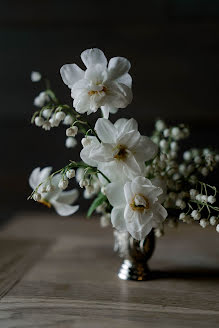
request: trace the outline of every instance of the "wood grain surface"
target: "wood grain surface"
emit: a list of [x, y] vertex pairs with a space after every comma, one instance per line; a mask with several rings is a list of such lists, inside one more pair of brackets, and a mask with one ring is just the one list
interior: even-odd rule
[[150, 262], [150, 266], [154, 273], [154, 280], [143, 282], [130, 282], [118, 280], [116, 273], [122, 261], [112, 250], [113, 240], [111, 228], [101, 229], [99, 225], [98, 219], [87, 220], [79, 217], [67, 218], [60, 218], [54, 215], [37, 215], [26, 213], [18, 216], [0, 232], [0, 328], [46, 327], [77, 328], [86, 327], [90, 328], [109, 327], [123, 328], [138, 327], [219, 327], [219, 236], [213, 228], [202, 229], [196, 225], [192, 226], [182, 225], [177, 229], [167, 229], [166, 235], [157, 241], [157, 246], [153, 257]]

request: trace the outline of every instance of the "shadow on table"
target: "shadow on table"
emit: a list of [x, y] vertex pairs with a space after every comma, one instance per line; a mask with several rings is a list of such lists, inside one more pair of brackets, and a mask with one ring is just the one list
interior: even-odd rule
[[211, 279], [211, 282], [219, 282], [219, 268], [212, 268], [208, 269], [204, 268], [192, 268], [185, 270], [185, 268], [181, 269], [183, 270], [177, 269], [178, 270], [164, 271], [151, 271], [152, 279], [172, 279], [193, 280], [207, 280]]

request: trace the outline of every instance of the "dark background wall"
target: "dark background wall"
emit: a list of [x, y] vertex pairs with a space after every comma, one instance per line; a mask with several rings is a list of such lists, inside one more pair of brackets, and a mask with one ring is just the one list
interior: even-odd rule
[[1, 64], [0, 93], [1, 97], [0, 122], [1, 152], [0, 169], [0, 210], [5, 211], [11, 210], [36, 209], [36, 203], [25, 201], [30, 191], [27, 181], [27, 177], [34, 167], [52, 164], [56, 168], [61, 167], [71, 158], [75, 158], [75, 150], [64, 149], [65, 133], [64, 129], [54, 129], [49, 133], [30, 125], [30, 119], [34, 109], [32, 104], [34, 97], [41, 89], [30, 81], [30, 71], [38, 70], [48, 75], [55, 90], [65, 102], [71, 102], [69, 91], [62, 82], [59, 73], [59, 68], [65, 63], [75, 62], [81, 65], [80, 54], [83, 50], [92, 47], [100, 47], [109, 58], [113, 56], [125, 56], [132, 62], [131, 74], [133, 78], [134, 100], [127, 110], [119, 111], [119, 115], [134, 116], [140, 123], [141, 131], [147, 134], [151, 132], [154, 118], [161, 117], [172, 123], [184, 122], [192, 126], [193, 135], [188, 144], [203, 147], [209, 144], [218, 145], [219, 102], [218, 91], [219, 59], [219, 23], [218, 19], [219, 9], [218, 1], [209, 0], [203, 1], [186, 0], [122, 1], [50, 1], [46, 0], [28, 1], [2, 0], [0, 6], [0, 54]]

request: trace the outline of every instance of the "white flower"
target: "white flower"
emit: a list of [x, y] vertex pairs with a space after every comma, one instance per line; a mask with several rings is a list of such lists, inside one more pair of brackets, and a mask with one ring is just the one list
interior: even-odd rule
[[86, 50], [81, 54], [81, 58], [87, 69], [84, 71], [75, 64], [67, 64], [63, 66], [60, 71], [63, 81], [71, 90], [71, 95], [74, 100], [73, 105], [78, 112], [90, 114], [97, 111], [100, 108], [107, 119], [110, 113], [115, 113], [120, 108], [125, 108], [132, 100], [132, 94], [131, 87], [132, 81], [128, 72], [131, 66], [128, 60], [122, 57], [115, 57], [110, 60], [107, 67], [107, 60], [103, 52], [99, 49], [94, 48]]
[[199, 223], [202, 228], [204, 228], [209, 224], [207, 220], [205, 219], [201, 219]]
[[216, 229], [216, 230], [219, 234], [219, 224], [217, 224]]
[[216, 226], [217, 220], [215, 216], [211, 216], [210, 219], [210, 224], [214, 226], [215, 224]]
[[191, 215], [194, 219], [195, 220], [199, 220], [201, 218], [201, 214], [196, 210], [193, 210], [191, 214]]
[[100, 223], [101, 227], [105, 227], [109, 226], [111, 217], [110, 213], [105, 213], [105, 214], [101, 216], [100, 221]]
[[177, 143], [177, 142], [174, 141], [170, 143], [170, 146], [171, 150], [176, 151], [178, 151], [179, 147]]
[[40, 81], [42, 77], [40, 73], [36, 71], [32, 71], [31, 74], [31, 80], [32, 82], [36, 82]]
[[83, 147], [84, 147], [88, 146], [91, 142], [89, 138], [90, 137], [85, 137], [81, 139], [81, 143]]
[[66, 136], [71, 137], [75, 137], [77, 135], [78, 131], [78, 127], [77, 126], [73, 126], [69, 128], [66, 130]]
[[59, 182], [58, 185], [58, 186], [61, 190], [65, 190], [68, 186], [68, 182], [69, 183], [67, 178], [66, 177], [62, 177]]
[[81, 157], [84, 162], [92, 166], [96, 166], [105, 172], [108, 165], [117, 174], [124, 174], [129, 177], [141, 175], [145, 175], [145, 162], [153, 158], [157, 151], [157, 147], [147, 136], [142, 136], [138, 131], [137, 122], [133, 119], [128, 120], [126, 119], [120, 119], [113, 125], [108, 119], [101, 118], [96, 121], [95, 129], [98, 136], [101, 141], [101, 143], [94, 137], [89, 137], [90, 141], [91, 141], [89, 145], [83, 148], [80, 154]]
[[49, 122], [52, 128], [53, 127], [58, 127], [60, 123], [60, 120], [58, 120], [55, 118], [55, 114], [54, 113], [50, 119], [49, 118]]
[[75, 170], [73, 169], [69, 169], [66, 173], [66, 177], [69, 179], [76, 177], [75, 176]]
[[183, 155], [184, 160], [186, 161], [190, 161], [192, 159], [192, 155], [190, 151], [185, 151]]
[[41, 127], [44, 123], [45, 122], [43, 118], [39, 116], [35, 117], [35, 120], [34, 121], [36, 126]]
[[[60, 175], [58, 174], [53, 177], [51, 182], [54, 190], [43, 195], [39, 202], [49, 207], [53, 206], [58, 214], [62, 216], [66, 216], [70, 215], [74, 213], [78, 210], [79, 206], [71, 206], [71, 204], [75, 202], [78, 197], [78, 190], [74, 189], [66, 192], [61, 191], [58, 187], [58, 183], [60, 179]], [[51, 167], [45, 167], [41, 171], [39, 167], [34, 169], [31, 174], [29, 180], [29, 184], [34, 191], [38, 186], [41, 183], [47, 179], [51, 173], [52, 169]], [[43, 183], [39, 188], [37, 192], [41, 195], [41, 191], [44, 187]]]
[[206, 177], [207, 176], [209, 172], [208, 168], [204, 167], [201, 169], [201, 174]]
[[49, 118], [51, 113], [51, 109], [46, 108], [45, 110], [44, 108], [42, 115], [43, 113], [43, 115], [47, 120]]
[[165, 129], [163, 132], [164, 137], [167, 137], [165, 138], [169, 137], [170, 133], [170, 130], [169, 129]]
[[159, 227], [167, 215], [167, 212], [163, 206], [158, 202], [158, 196], [162, 194], [162, 189], [153, 185], [150, 180], [140, 176], [131, 181], [126, 182], [124, 186], [119, 182], [115, 182], [111, 183], [106, 186], [106, 194], [109, 201], [113, 207], [111, 214], [112, 225], [119, 231], [128, 231], [135, 239], [140, 240], [144, 239], [146, 235], [150, 232], [153, 227]]
[[68, 148], [74, 148], [77, 144], [77, 140], [73, 137], [68, 137], [67, 139], [66, 137], [65, 146]]
[[210, 195], [209, 197], [208, 195], [207, 201], [211, 204], [215, 203], [216, 202], [216, 198], [212, 195]]
[[34, 101], [34, 105], [38, 107], [43, 107], [48, 101], [49, 103], [50, 98], [49, 97], [46, 93], [47, 92], [42, 92], [36, 97], [35, 97]]
[[73, 123], [73, 119], [71, 115], [67, 114], [69, 115], [65, 115], [67, 116], [64, 118], [63, 124], [67, 125], [71, 125]]
[[186, 203], [181, 199], [177, 199], [176, 202], [176, 206], [183, 210], [186, 206]]
[[173, 137], [177, 140], [179, 140], [181, 136], [181, 132], [179, 128], [177, 127], [173, 127], [171, 131], [171, 133], [172, 137]]
[[165, 122], [161, 120], [157, 120], [155, 124], [155, 126], [156, 130], [160, 132], [164, 130], [165, 130], [166, 126]]
[[47, 131], [50, 130], [51, 126], [51, 123], [49, 121], [45, 121], [42, 126], [43, 129]]
[[64, 120], [66, 116], [64, 112], [60, 111], [55, 114], [55, 119], [60, 121]]
[[33, 199], [38, 202], [41, 200], [41, 196], [42, 197], [40, 193], [36, 192], [33, 194]]

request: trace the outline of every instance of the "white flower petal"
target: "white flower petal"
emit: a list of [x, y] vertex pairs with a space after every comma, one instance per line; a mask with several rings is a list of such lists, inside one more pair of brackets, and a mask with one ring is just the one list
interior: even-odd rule
[[125, 220], [124, 217], [124, 208], [122, 207], [115, 207], [117, 208], [113, 208], [111, 214], [111, 220], [113, 227], [120, 231], [127, 231], [126, 226]]
[[101, 106], [101, 110], [103, 115], [103, 118], [108, 119], [109, 117], [109, 107], [107, 106]]
[[89, 114], [90, 110], [90, 97], [87, 92], [82, 92], [81, 94], [74, 99], [73, 106], [75, 107], [76, 111], [82, 114], [88, 112]]
[[115, 143], [116, 131], [116, 130], [113, 124], [108, 120], [104, 118], [99, 118], [96, 123], [95, 125], [95, 129], [99, 138], [100, 138], [102, 142], [107, 143]]
[[148, 198], [152, 204], [156, 201], [158, 196], [162, 194], [162, 189], [158, 187], [152, 185], [151, 181], [150, 180], [140, 176], [138, 177], [137, 177], [133, 180], [131, 185], [132, 191], [135, 194], [142, 194]]
[[130, 89], [132, 86], [132, 79], [130, 75], [130, 74], [127, 73], [123, 75], [115, 81], [119, 82], [117, 83], [121, 83], [127, 85]]
[[98, 147], [92, 148], [90, 152], [90, 159], [92, 159], [98, 162], [109, 162], [113, 160], [113, 155], [112, 157], [113, 151], [113, 147], [109, 144], [102, 145], [104, 144], [102, 144]]
[[143, 160], [143, 161], [147, 161], [151, 159], [156, 155], [158, 148], [156, 144], [149, 138], [145, 136], [141, 136], [141, 137], [137, 146], [136, 147], [136, 159], [140, 161]]
[[79, 208], [79, 206], [77, 205], [73, 206], [63, 203], [53, 200], [52, 202], [51, 200], [51, 202], [57, 213], [61, 216], [68, 216], [74, 214]]
[[46, 167], [42, 169], [39, 176], [40, 183], [47, 179], [51, 173], [52, 171], [52, 167]]
[[83, 162], [87, 163], [87, 164], [92, 166], [97, 167], [98, 163], [95, 159], [92, 159], [90, 155], [91, 151], [92, 151], [97, 148], [97, 150], [100, 146], [100, 144], [96, 137], [89, 137], [90, 142], [91, 140], [90, 144], [89, 144], [81, 150], [80, 155], [80, 156], [83, 161]]
[[[124, 184], [127, 180], [127, 178], [123, 173], [123, 172], [117, 162], [106, 162], [108, 163], [102, 162], [104, 163], [98, 163], [98, 168], [101, 172], [105, 174], [108, 179], [112, 182], [119, 182], [124, 185]], [[104, 185], [106, 184], [106, 180], [100, 173], [98, 176], [102, 185]]]
[[124, 186], [124, 191], [125, 199], [127, 204], [130, 204], [135, 194], [132, 191], [131, 184], [133, 183], [129, 182], [125, 182], [127, 183]]
[[166, 210], [161, 204], [157, 203], [155, 203], [153, 207], [153, 227], [157, 227], [164, 221], [168, 214]]
[[163, 191], [161, 195], [159, 195], [158, 199], [160, 203], [163, 203], [165, 201], [167, 192], [167, 185], [165, 179], [162, 177], [156, 177], [151, 180], [153, 185], [157, 187], [160, 187], [162, 190]]
[[99, 64], [103, 65], [105, 68], [107, 64], [107, 60], [104, 54], [100, 49], [94, 48], [92, 49], [88, 49], [82, 52], [81, 57], [81, 58], [83, 62], [87, 68], [94, 65]]
[[38, 167], [34, 169], [31, 174], [29, 178], [29, 184], [30, 186], [33, 190], [36, 189], [36, 188], [39, 184], [40, 183], [39, 179], [40, 173], [40, 167]]
[[74, 85], [71, 90], [71, 96], [73, 99], [79, 96], [80, 94], [85, 93], [88, 95], [90, 83], [89, 81], [85, 79], [80, 79], [82, 80], [77, 81]]
[[97, 64], [94, 66], [92, 66], [88, 68], [87, 69], [85, 72], [85, 79], [86, 79], [93, 82], [91, 83], [95, 86], [93, 87], [100, 85], [105, 81], [107, 77], [107, 73], [106, 69], [103, 69], [103, 66], [101, 64]]
[[108, 65], [108, 78], [111, 80], [115, 80], [119, 78], [128, 72], [131, 66], [130, 62], [125, 58], [123, 57], [113, 57], [115, 58], [111, 58]]
[[143, 175], [144, 173], [143, 168], [136, 160], [134, 156], [129, 156], [123, 163], [123, 168], [124, 172], [130, 180], [137, 176], [142, 174]]
[[141, 136], [139, 132], [135, 130], [133, 130], [131, 131], [125, 132], [117, 138], [117, 143], [122, 145], [126, 145], [129, 150], [131, 150], [133, 148], [135, 154], [136, 151], [135, 146], [139, 143]]
[[70, 205], [74, 203], [77, 199], [79, 195], [79, 193], [77, 189], [73, 189], [69, 191], [64, 191], [60, 193], [60, 194], [56, 200], [56, 201]]
[[65, 64], [67, 65], [63, 65], [60, 70], [60, 73], [64, 83], [70, 88], [72, 88], [72, 87], [78, 80], [83, 79], [84, 75], [84, 71], [75, 64]]
[[132, 92], [133, 91], [124, 84], [112, 82], [111, 84], [107, 86], [108, 91], [107, 96], [107, 102], [109, 103], [116, 108], [123, 108], [127, 107], [127, 105], [131, 103], [133, 97]]
[[125, 200], [124, 195], [123, 186], [122, 184], [117, 182], [112, 182], [114, 183], [110, 183], [105, 187], [106, 195], [111, 205], [115, 207], [121, 207], [123, 203], [124, 204], [125, 204]]
[[152, 220], [151, 220], [140, 229], [142, 230], [136, 231], [132, 231], [132, 234], [130, 233], [133, 237], [134, 238], [137, 240], [141, 240], [145, 239], [145, 238], [151, 231], [153, 227], [152, 222]]

